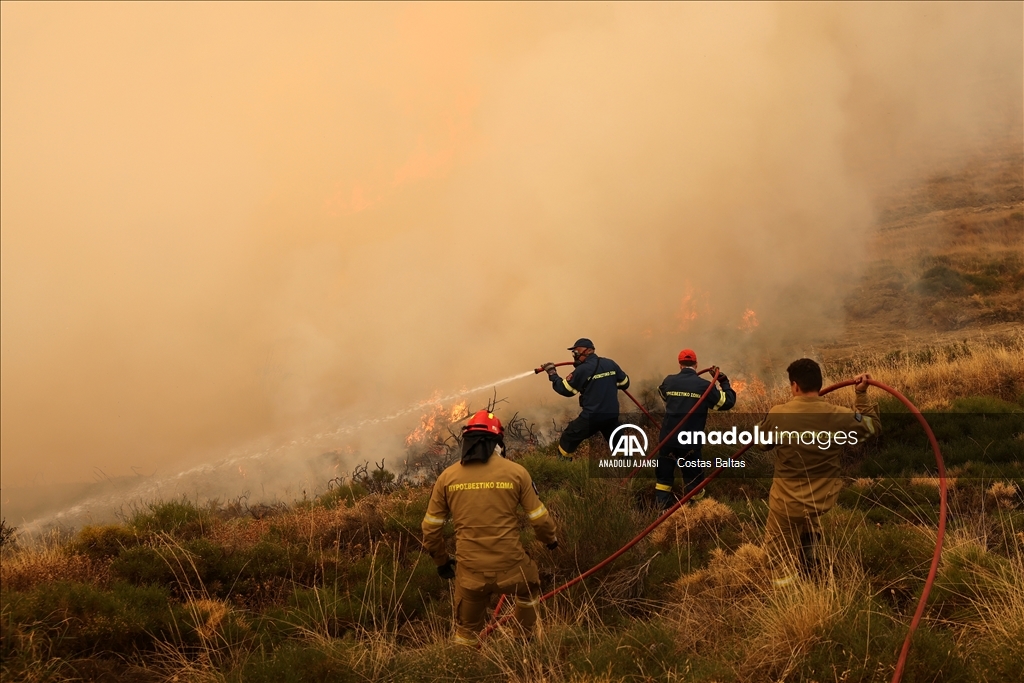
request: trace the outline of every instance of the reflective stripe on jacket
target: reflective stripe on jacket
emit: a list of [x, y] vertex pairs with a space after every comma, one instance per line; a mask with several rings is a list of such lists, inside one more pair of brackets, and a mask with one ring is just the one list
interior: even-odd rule
[[[728, 380], [720, 380], [721, 391], [718, 387], [712, 388], [708, 395], [689, 419], [680, 427], [680, 423], [711, 383], [708, 379], [698, 376], [694, 368], [684, 368], [678, 373], [667, 377], [659, 387], [659, 392], [666, 405], [666, 416], [662, 426], [659, 440], [663, 440], [671, 433], [677, 434], [681, 431], [699, 432], [704, 430], [709, 410], [728, 411], [736, 404], [736, 395]], [[665, 447], [673, 447], [676, 443], [673, 439]]]
[[570, 397], [579, 393], [579, 402], [582, 409], [580, 416], [588, 418], [596, 416], [600, 418], [619, 417], [618, 391], [628, 389], [630, 379], [612, 359], [599, 357], [595, 354], [591, 354], [564, 379], [556, 375], [551, 378], [553, 389], [559, 394]]
[[555, 525], [545, 506], [540, 500], [529, 474], [522, 466], [495, 454], [483, 463], [454, 464], [444, 470], [435, 483], [422, 525], [424, 546], [437, 565], [444, 564], [448, 558], [442, 531], [445, 520], [450, 515], [455, 529], [456, 541], [455, 557], [459, 565], [476, 572], [502, 571], [525, 560], [527, 556], [520, 540], [519, 519], [516, 512], [521, 505], [540, 540], [547, 545], [555, 540]]

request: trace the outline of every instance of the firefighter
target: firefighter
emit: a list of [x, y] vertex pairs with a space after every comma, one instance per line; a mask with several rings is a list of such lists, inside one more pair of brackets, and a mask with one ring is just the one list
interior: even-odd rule
[[567, 425], [559, 440], [559, 458], [572, 461], [572, 455], [583, 441], [599, 432], [608, 440], [618, 425], [619, 417], [618, 390], [626, 390], [629, 386], [629, 378], [613, 360], [597, 356], [593, 342], [586, 338], [580, 338], [568, 349], [573, 353], [574, 369], [564, 380], [560, 377], [554, 364], [549, 362], [542, 366], [551, 380], [553, 389], [562, 396], [571, 397], [578, 394], [582, 413]]
[[[515, 595], [515, 617], [524, 633], [531, 633], [536, 622], [540, 583], [537, 565], [526, 553], [521, 543], [517, 507], [522, 506], [539, 539], [550, 551], [558, 547], [555, 525], [525, 468], [500, 456], [504, 448], [502, 423], [491, 413], [483, 409], [472, 416], [464, 428], [460, 461], [445, 469], [435, 482], [422, 526], [424, 546], [433, 559], [442, 578], [455, 580], [455, 643], [476, 646], [491, 594]], [[450, 514], [455, 529], [456, 549], [455, 559], [448, 556], [442, 532], [443, 524]]]
[[[712, 387], [708, 395], [684, 425], [682, 421], [712, 382], [697, 375], [696, 369], [697, 361], [695, 352], [691, 349], [683, 349], [678, 356], [680, 372], [667, 377], [659, 387], [659, 392], [666, 405], [666, 413], [659, 437], [659, 443], [672, 435], [659, 454], [656, 470], [656, 496], [658, 504], [663, 508], [671, 507], [676, 500], [672, 492], [676, 466], [680, 467], [685, 493], [693, 489], [704, 477], [704, 468], [694, 465], [684, 465], [685, 461], [692, 463], [700, 459], [702, 440], [691, 438], [694, 433], [703, 433], [709, 410], [728, 411], [735, 405], [736, 396], [727, 376], [719, 371], [717, 380], [719, 387]], [[681, 432], [687, 432], [692, 436], [689, 440], [693, 445], [681, 445], [678, 437]], [[711, 367], [711, 378], [718, 371], [718, 367]]]
[[[758, 426], [764, 432], [780, 433], [765, 450], [774, 450], [774, 474], [769, 496], [769, 509], [765, 537], [765, 546], [774, 565], [774, 585], [785, 586], [796, 580], [799, 570], [806, 574], [816, 568], [815, 546], [821, 535], [819, 518], [836, 504], [842, 485], [840, 474], [840, 455], [845, 445], [859, 443], [879, 435], [881, 427], [877, 405], [866, 398], [871, 374], [860, 374], [856, 379], [854, 409], [828, 403], [818, 395], [823, 383], [820, 366], [814, 360], [803, 358], [792, 362], [787, 369], [792, 396], [790, 401], [772, 408]], [[796, 440], [782, 431], [800, 433]]]

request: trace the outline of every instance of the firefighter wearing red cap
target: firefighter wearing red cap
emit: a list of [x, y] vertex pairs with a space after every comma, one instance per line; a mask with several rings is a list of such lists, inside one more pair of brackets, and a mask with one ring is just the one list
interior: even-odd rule
[[581, 338], [569, 349], [574, 355], [574, 370], [564, 380], [559, 376], [554, 363], [545, 363], [542, 367], [547, 373], [555, 391], [565, 397], [579, 395], [580, 415], [566, 426], [559, 440], [559, 458], [572, 460], [572, 455], [583, 441], [599, 432], [608, 440], [619, 424], [618, 391], [629, 389], [629, 378], [614, 360], [597, 356], [593, 342], [586, 338]]
[[[681, 470], [685, 492], [693, 488], [705, 477], [703, 468], [690, 464], [700, 459], [702, 439], [686, 439], [691, 445], [681, 445], [679, 435], [684, 432], [703, 432], [709, 410], [728, 411], [735, 405], [736, 395], [726, 374], [719, 372], [717, 380], [719, 387], [713, 387], [704, 400], [684, 424], [683, 420], [712, 382], [696, 374], [697, 357], [692, 349], [683, 349], [678, 356], [680, 372], [667, 377], [659, 387], [659, 392], [666, 405], [666, 413], [659, 439], [659, 443], [671, 434], [671, 438], [659, 453], [656, 471], [656, 495], [659, 505], [666, 508], [674, 504], [675, 498], [672, 492], [676, 466]], [[719, 368], [711, 367], [711, 377]]]
[[[476, 413], [464, 428], [461, 460], [444, 470], [435, 482], [422, 526], [424, 546], [436, 563], [440, 577], [455, 580], [455, 643], [475, 646], [484, 623], [489, 597], [495, 593], [515, 595], [515, 617], [524, 632], [531, 632], [536, 622], [539, 591], [538, 567], [526, 553], [520, 540], [519, 520], [516, 511], [521, 505], [539, 540], [552, 550], [558, 545], [554, 523], [525, 468], [500, 456], [503, 449], [503, 426], [493, 414], [485, 410]], [[443, 525], [450, 515], [454, 526], [456, 544], [455, 559], [449, 556], [442, 533]]]

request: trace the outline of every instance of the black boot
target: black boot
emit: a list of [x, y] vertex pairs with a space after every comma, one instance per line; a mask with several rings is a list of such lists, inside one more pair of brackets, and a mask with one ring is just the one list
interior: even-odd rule
[[819, 563], [817, 556], [816, 547], [821, 535], [814, 532], [802, 532], [800, 538], [801, 545], [800, 550], [800, 568], [801, 572], [804, 576], [809, 578], [818, 575]]
[[666, 510], [673, 506], [677, 501], [676, 496], [670, 491], [656, 490], [656, 501], [661, 510]]

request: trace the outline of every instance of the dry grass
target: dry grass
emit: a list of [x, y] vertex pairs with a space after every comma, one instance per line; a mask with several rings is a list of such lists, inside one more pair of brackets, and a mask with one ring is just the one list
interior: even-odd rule
[[906, 395], [917, 397], [918, 407], [924, 410], [945, 406], [955, 399], [967, 396], [994, 396], [1010, 401], [1015, 400], [1024, 393], [1024, 333], [1002, 341], [965, 342], [948, 350], [943, 359], [941, 349], [927, 355], [929, 361], [922, 361], [921, 354], [906, 353], [873, 359], [866, 367], [878, 380], [892, 386]]
[[1010, 510], [1018, 507], [1018, 499], [1020, 492], [1018, 485], [1012, 482], [1000, 482], [996, 481], [986, 492], [987, 499], [992, 501], [997, 508], [1005, 510]]
[[[1017, 331], [1007, 336], [957, 341], [936, 341], [932, 344], [911, 344], [902, 348], [885, 347], [885, 352], [859, 352], [856, 356], [828, 357], [823, 363], [825, 385], [850, 379], [863, 372], [868, 372], [877, 380], [891, 386], [910, 398], [923, 410], [936, 409], [948, 406], [953, 400], [968, 396], [992, 396], [1008, 401], [1018, 401], [1024, 394], [1024, 332]], [[736, 411], [754, 414], [765, 414], [771, 407], [789, 401], [792, 397], [788, 384], [781, 382], [772, 386], [756, 378], [738, 390]], [[853, 407], [852, 388], [829, 393], [824, 399], [832, 403]], [[874, 401], [887, 394], [879, 389], [872, 389], [869, 394]]]
[[304, 544], [314, 548], [338, 546], [366, 535], [366, 529], [379, 529], [390, 512], [404, 502], [400, 496], [369, 495], [358, 500], [350, 507], [341, 506], [329, 508], [318, 505], [294, 508], [274, 517], [255, 519], [240, 517], [225, 521], [213, 526], [206, 535], [212, 540], [234, 550], [249, 548], [266, 539], [273, 530], [285, 541]]
[[763, 593], [759, 604], [755, 603], [749, 613], [749, 624], [754, 635], [745, 648], [745, 655], [740, 665], [741, 670], [756, 678], [767, 676], [777, 680], [784, 680], [803, 657], [820, 640], [828, 626], [847, 611], [853, 608], [864, 591], [864, 575], [856, 561], [832, 564], [843, 572], [826, 581], [799, 581], [784, 589]]
[[681, 545], [716, 536], [719, 529], [726, 524], [736, 521], [736, 515], [730, 508], [715, 500], [706, 498], [692, 505], [684, 505], [651, 533], [649, 539], [658, 546]]
[[110, 579], [109, 560], [94, 560], [86, 556], [74, 553], [67, 546], [59, 533], [51, 533], [35, 543], [20, 547], [4, 548], [0, 565], [0, 581], [5, 589], [27, 591], [36, 586], [63, 580], [102, 585], [107, 585]]

